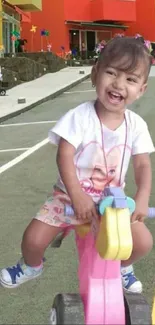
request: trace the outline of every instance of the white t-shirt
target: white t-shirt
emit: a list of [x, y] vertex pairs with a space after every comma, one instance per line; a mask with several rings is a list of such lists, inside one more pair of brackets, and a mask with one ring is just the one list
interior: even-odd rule
[[[150, 136], [146, 122], [138, 115], [130, 110], [126, 109], [125, 114], [127, 124], [127, 128], [125, 121], [115, 130], [111, 130], [102, 124], [102, 128], [94, 107], [94, 101], [84, 103], [75, 108], [68, 111], [49, 132], [49, 139], [51, 143], [58, 145], [61, 137], [66, 140], [75, 147], [76, 150], [74, 160], [77, 176], [81, 184], [81, 186], [86, 193], [92, 196], [95, 202], [99, 200], [106, 185], [115, 186], [119, 186], [120, 176], [121, 173], [121, 186], [123, 186], [131, 155], [154, 152], [154, 146]], [[60, 177], [56, 183], [59, 188], [66, 192], [65, 187]], [[127, 137], [125, 154], [123, 162], [122, 173], [121, 168], [125, 144], [126, 130], [127, 130]], [[103, 133], [104, 146], [104, 150], [106, 158], [106, 163], [102, 146], [102, 135]]]

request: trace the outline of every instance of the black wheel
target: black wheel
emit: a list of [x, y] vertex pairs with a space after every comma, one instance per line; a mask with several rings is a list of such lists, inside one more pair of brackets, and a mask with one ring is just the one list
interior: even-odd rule
[[1, 96], [5, 96], [6, 94], [6, 90], [0, 90], [0, 94]]
[[125, 307], [126, 321], [126, 325], [137, 325], [135, 324], [142, 325], [150, 325], [152, 324], [151, 315], [151, 309], [148, 304], [145, 298], [140, 294], [125, 293], [124, 299], [125, 301]]
[[59, 294], [55, 297], [54, 302], [52, 308], [50, 312], [50, 322], [49, 320], [50, 325], [55, 325], [60, 324], [65, 325], [69, 325], [73, 324], [82, 325], [84, 324], [84, 313], [83, 304], [81, 300], [80, 295], [76, 294]]

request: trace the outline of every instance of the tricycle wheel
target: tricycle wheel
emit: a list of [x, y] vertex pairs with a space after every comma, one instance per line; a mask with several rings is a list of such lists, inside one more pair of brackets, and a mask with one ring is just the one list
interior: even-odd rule
[[76, 294], [59, 294], [55, 297], [54, 302], [52, 308], [50, 312], [50, 325], [58, 325], [56, 324], [68, 325], [75, 324], [80, 325], [84, 324], [84, 312], [82, 300], [81, 301], [80, 295]]
[[152, 324], [151, 317], [151, 310], [145, 298], [141, 294], [131, 293], [125, 293], [124, 297], [125, 303], [125, 311], [126, 321], [126, 325], [137, 325], [135, 324], [142, 325], [150, 325]]
[[0, 90], [0, 94], [1, 96], [5, 96], [6, 94], [6, 90]]

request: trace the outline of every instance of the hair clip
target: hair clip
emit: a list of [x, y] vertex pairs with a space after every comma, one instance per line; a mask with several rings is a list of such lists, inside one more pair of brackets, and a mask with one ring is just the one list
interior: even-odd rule
[[95, 49], [96, 54], [100, 54], [103, 49], [105, 48], [106, 44], [106, 43], [102, 41], [101, 43], [97, 44], [97, 45]]
[[136, 39], [141, 38], [143, 38], [142, 35], [138, 34], [136, 34], [135, 37]]
[[147, 49], [151, 52], [152, 50], [152, 46], [150, 41], [149, 40], [145, 40], [142, 35], [138, 34], [136, 34], [135, 37], [137, 40], [139, 38], [140, 39], [144, 42], [143, 43]]
[[145, 40], [142, 35], [138, 34], [136, 34], [135, 37], [137, 40], [138, 38], [141, 39], [146, 48], [151, 52], [152, 50], [152, 46], [150, 41], [149, 40]]
[[148, 40], [144, 40], [144, 44], [146, 47], [146, 49], [147, 47], [150, 52], [152, 51], [152, 46], [150, 41]]

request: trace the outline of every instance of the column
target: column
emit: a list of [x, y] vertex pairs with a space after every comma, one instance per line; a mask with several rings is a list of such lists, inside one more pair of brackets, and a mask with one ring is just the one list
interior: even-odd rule
[[0, 0], [0, 46], [4, 45], [3, 44], [3, 29], [2, 31], [3, 27], [2, 20], [3, 22], [2, 13], [2, 9], [3, 11], [2, 6], [2, 0]]

